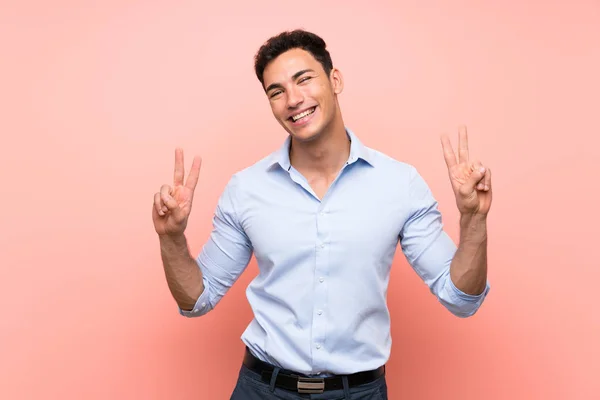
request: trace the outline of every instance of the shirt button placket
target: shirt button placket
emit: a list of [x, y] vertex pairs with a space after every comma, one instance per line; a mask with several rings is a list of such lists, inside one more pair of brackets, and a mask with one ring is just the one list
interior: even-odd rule
[[320, 369], [323, 364], [324, 357], [322, 355], [323, 344], [325, 341], [325, 319], [326, 315], [325, 302], [327, 295], [327, 282], [329, 250], [328, 245], [328, 241], [330, 234], [330, 225], [328, 220], [328, 216], [323, 204], [321, 204], [321, 208], [316, 212], [317, 240], [315, 245], [316, 251], [316, 258], [315, 279], [317, 279], [313, 316], [313, 331], [312, 344], [313, 350], [313, 365], [315, 369]]

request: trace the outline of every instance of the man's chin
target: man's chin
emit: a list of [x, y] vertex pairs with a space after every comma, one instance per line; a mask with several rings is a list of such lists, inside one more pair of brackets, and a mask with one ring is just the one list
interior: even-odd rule
[[315, 139], [319, 136], [320, 130], [313, 126], [296, 127], [287, 125], [286, 129], [290, 135], [296, 139], [296, 140], [305, 142], [306, 141], [311, 141]]
[[292, 137], [296, 140], [300, 142], [310, 142], [316, 140], [319, 136], [319, 132], [316, 132], [312, 130], [301, 130], [297, 131], [293, 130], [291, 132]]

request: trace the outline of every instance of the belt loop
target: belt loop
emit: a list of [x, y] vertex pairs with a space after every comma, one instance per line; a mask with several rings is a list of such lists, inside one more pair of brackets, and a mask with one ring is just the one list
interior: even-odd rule
[[348, 400], [351, 400], [350, 393], [348, 377], [347, 375], [343, 375], [342, 378], [344, 393], [344, 398]]
[[270, 386], [270, 391], [273, 392], [274, 392], [275, 388], [275, 385], [278, 374], [280, 370], [280, 368], [276, 366], [275, 366], [271, 377]]

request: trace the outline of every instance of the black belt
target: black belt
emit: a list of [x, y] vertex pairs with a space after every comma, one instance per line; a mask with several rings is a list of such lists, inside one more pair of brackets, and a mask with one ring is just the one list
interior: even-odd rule
[[[275, 386], [284, 389], [301, 393], [322, 393], [325, 391], [343, 389], [343, 381], [340, 375], [322, 378], [306, 377], [285, 371], [277, 374]], [[275, 367], [260, 360], [253, 356], [247, 348], [242, 364], [251, 370], [261, 375], [261, 380], [269, 384]], [[385, 374], [385, 365], [373, 370], [365, 371], [347, 375], [349, 387], [353, 387], [371, 382]]]

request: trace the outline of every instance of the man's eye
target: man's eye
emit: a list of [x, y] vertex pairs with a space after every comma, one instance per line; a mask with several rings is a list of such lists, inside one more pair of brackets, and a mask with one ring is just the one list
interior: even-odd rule
[[305, 78], [301, 78], [299, 81], [299, 83], [305, 82], [306, 81], [312, 78], [310, 77], [303, 77]]
[[271, 97], [271, 98], [276, 96], [277, 95], [281, 93], [281, 91], [274, 91], [276, 92], [272, 92]]

